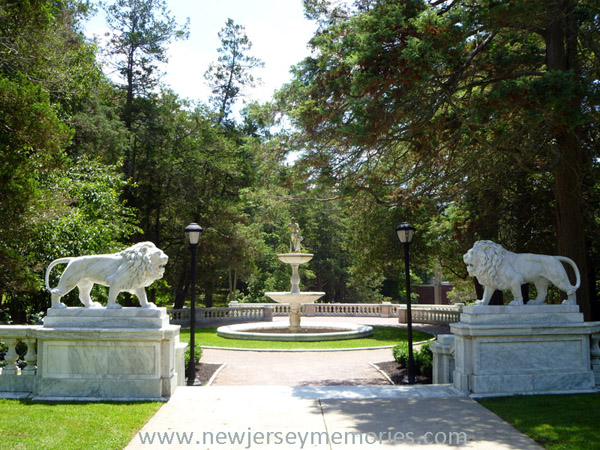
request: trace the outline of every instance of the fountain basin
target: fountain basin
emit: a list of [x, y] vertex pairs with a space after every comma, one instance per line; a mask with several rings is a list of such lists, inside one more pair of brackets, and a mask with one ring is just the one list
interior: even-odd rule
[[281, 323], [263, 322], [252, 323], [224, 326], [217, 328], [217, 335], [226, 338], [250, 340], [275, 341], [299, 341], [303, 342], [336, 340], [353, 339], [364, 337], [368, 337], [373, 334], [373, 330], [370, 326], [347, 323], [303, 323], [300, 332], [289, 332], [288, 327]]
[[321, 297], [325, 295], [325, 292], [300, 292], [296, 293], [288, 292], [267, 292], [263, 295], [265, 295], [279, 303], [295, 305], [306, 303], [312, 303], [317, 300]]
[[313, 258], [314, 254], [304, 253], [286, 253], [282, 254], [278, 254], [277, 256], [279, 260], [287, 264], [298, 265], [308, 262]]

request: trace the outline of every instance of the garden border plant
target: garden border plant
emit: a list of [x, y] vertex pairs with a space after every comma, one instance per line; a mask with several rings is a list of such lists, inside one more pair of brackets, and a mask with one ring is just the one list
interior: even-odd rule
[[[413, 357], [414, 359], [416, 375], [421, 375], [432, 379], [433, 365], [433, 354], [430, 348], [429, 342], [425, 342], [420, 346], [419, 350], [415, 351]], [[393, 347], [393, 354], [394, 358], [401, 368], [407, 368], [408, 362], [408, 342], [404, 342]]]

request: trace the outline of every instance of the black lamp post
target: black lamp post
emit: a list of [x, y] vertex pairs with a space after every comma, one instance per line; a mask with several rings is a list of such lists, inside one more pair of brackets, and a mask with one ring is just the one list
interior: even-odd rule
[[411, 297], [410, 281], [409, 258], [409, 248], [415, 232], [415, 228], [411, 225], [407, 223], [402, 223], [396, 227], [396, 232], [398, 237], [404, 248], [406, 284], [407, 300], [407, 321], [408, 343], [408, 365], [407, 369], [408, 373], [408, 384], [415, 384], [415, 369], [413, 351], [412, 324]]
[[188, 240], [191, 251], [191, 298], [190, 321], [190, 357], [187, 370], [187, 386], [193, 386], [195, 379], [195, 326], [196, 322], [195, 305], [195, 285], [196, 253], [198, 244], [203, 232], [202, 227], [195, 223], [190, 223], [185, 229], [185, 233]]

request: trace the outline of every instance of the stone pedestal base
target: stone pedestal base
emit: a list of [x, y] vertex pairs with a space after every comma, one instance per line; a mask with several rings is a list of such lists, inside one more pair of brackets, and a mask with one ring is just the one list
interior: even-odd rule
[[38, 345], [38, 383], [36, 395], [42, 398], [65, 397], [111, 399], [162, 399], [169, 398], [178, 384], [177, 366], [183, 367], [183, 361], [176, 361], [176, 357], [183, 359], [182, 345], [179, 341], [179, 326], [169, 324], [165, 308], [150, 309], [126, 308], [116, 310], [100, 308], [70, 308], [61, 310], [50, 309], [44, 321], [44, 327], [37, 331]]
[[289, 330], [293, 333], [297, 333], [301, 331], [300, 322], [301, 324], [301, 317], [300, 304], [290, 304], [289, 317]]
[[454, 350], [454, 341], [455, 339], [453, 335], [445, 335], [441, 334], [437, 336], [437, 341], [430, 344], [430, 348], [433, 354], [433, 363], [432, 384], [449, 384], [453, 383], [453, 376], [455, 367]]
[[455, 338], [455, 357], [454, 386], [460, 391], [477, 395], [505, 395], [516, 394], [590, 391], [594, 389], [595, 382], [590, 359], [590, 335], [599, 324], [584, 322], [577, 305], [528, 305], [522, 306], [468, 306], [463, 309], [460, 322], [450, 325]]
[[165, 308], [158, 308], [148, 309], [133, 307], [127, 307], [120, 309], [94, 308], [75, 307], [64, 309], [56, 309], [50, 308], [43, 320], [44, 328], [60, 328], [125, 329], [160, 329], [169, 325], [169, 318]]

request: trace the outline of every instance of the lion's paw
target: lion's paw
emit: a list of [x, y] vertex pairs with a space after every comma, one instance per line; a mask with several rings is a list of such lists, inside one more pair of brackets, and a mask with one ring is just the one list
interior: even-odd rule
[[523, 306], [524, 304], [522, 299], [515, 299], [509, 303], [509, 306]]
[[58, 302], [58, 303], [52, 305], [51, 308], [52, 309], [67, 309], [67, 306], [63, 303], [62, 302]]
[[146, 305], [142, 306], [143, 308], [148, 309], [157, 309], [157, 307], [154, 303], [150, 302], [149, 301]]
[[484, 303], [484, 301], [482, 300], [476, 300], [474, 303], [474, 305], [483, 305]]
[[106, 308], [109, 309], [122, 309], [122, 306], [116, 303], [109, 303]]
[[91, 308], [101, 308], [104, 306], [101, 303], [97, 302], [91, 302], [89, 306]]

